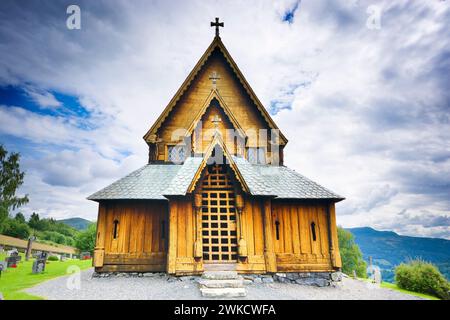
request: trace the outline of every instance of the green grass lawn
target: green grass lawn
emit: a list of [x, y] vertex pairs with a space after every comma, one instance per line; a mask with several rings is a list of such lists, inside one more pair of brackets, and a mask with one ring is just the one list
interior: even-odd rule
[[[69, 259], [66, 261], [51, 261], [47, 264], [44, 272], [40, 274], [32, 274], [32, 266], [34, 259], [31, 259], [26, 262], [23, 255], [22, 260], [17, 266], [17, 268], [8, 268], [6, 272], [2, 272], [0, 279], [0, 291], [3, 295], [4, 299], [9, 300], [38, 300], [43, 298], [31, 295], [20, 291], [22, 290], [36, 285], [44, 281], [52, 279], [57, 277], [67, 275], [66, 271], [69, 266], [75, 265], [79, 267], [83, 270], [92, 266], [92, 260], [87, 260]], [[0, 254], [0, 261], [4, 261], [6, 256]]]
[[386, 282], [382, 282], [380, 286], [383, 288], [386, 288], [398, 291], [403, 293], [408, 294], [422, 298], [423, 298], [431, 300], [441, 300], [438, 298], [430, 295], [414, 292], [399, 288], [396, 284], [394, 284]]

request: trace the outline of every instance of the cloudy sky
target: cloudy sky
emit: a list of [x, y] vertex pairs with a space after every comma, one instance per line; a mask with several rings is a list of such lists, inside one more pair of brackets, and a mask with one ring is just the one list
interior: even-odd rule
[[[19, 192], [29, 194], [30, 204], [20, 209], [27, 215], [34, 211], [43, 216], [61, 218], [78, 216], [95, 220], [98, 205], [85, 199], [88, 195], [145, 164], [148, 150], [142, 137], [166, 105], [212, 40], [215, 31], [208, 24], [217, 15], [226, 23], [220, 36], [259, 97], [289, 140], [285, 153], [285, 164], [347, 198], [337, 206], [338, 223], [346, 227], [367, 226], [408, 235], [450, 238], [450, 1], [440, 0], [418, 1], [211, 1], [54, 1], [1, 0], [0, 5], [0, 141], [8, 150], [22, 153], [22, 165], [26, 172], [25, 184]], [[67, 7], [75, 3], [81, 8], [81, 30], [69, 30], [66, 25]]]

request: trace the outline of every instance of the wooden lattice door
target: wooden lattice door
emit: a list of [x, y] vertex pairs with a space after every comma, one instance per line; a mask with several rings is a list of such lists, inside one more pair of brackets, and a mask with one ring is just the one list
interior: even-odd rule
[[202, 237], [203, 257], [204, 263], [216, 263], [237, 262], [237, 232], [236, 221], [235, 194], [232, 180], [225, 165], [213, 165], [207, 167], [207, 171], [202, 182], [201, 193], [202, 191]]

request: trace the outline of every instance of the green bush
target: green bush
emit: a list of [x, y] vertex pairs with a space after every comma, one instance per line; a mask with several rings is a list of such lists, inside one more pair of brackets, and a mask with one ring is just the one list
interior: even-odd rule
[[47, 260], [50, 261], [59, 261], [59, 258], [56, 256], [49, 256]]
[[450, 284], [440, 272], [437, 267], [430, 263], [425, 262], [421, 260], [413, 260], [407, 263], [403, 263], [396, 267], [395, 272], [395, 281], [398, 286], [403, 289], [435, 296], [439, 298], [448, 300], [450, 298], [449, 294]]

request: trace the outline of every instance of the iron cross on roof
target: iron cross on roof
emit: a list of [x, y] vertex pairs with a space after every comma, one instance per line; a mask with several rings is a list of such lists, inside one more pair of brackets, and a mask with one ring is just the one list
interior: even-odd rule
[[215, 22], [211, 22], [210, 25], [211, 27], [215, 27], [215, 34], [218, 38], [219, 36], [219, 27], [224, 27], [224, 23], [223, 22], [219, 22], [219, 18], [217, 16], [215, 19]]
[[209, 79], [212, 80], [213, 89], [216, 89], [217, 80], [221, 79], [220, 78], [219, 73], [218, 75], [217, 71], [212, 71], [214, 72], [210, 75]]

